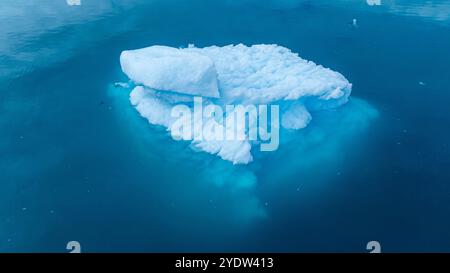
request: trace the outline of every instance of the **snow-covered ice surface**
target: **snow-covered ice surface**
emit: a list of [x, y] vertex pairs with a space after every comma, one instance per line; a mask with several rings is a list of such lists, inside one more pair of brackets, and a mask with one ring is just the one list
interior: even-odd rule
[[[247, 105], [251, 104], [280, 105], [281, 125], [284, 129], [304, 129], [314, 117], [314, 112], [323, 111], [341, 106], [347, 102], [351, 92], [352, 85], [339, 73], [301, 58], [287, 48], [276, 45], [262, 45], [246, 46], [241, 44], [221, 47], [215, 46], [203, 48], [190, 47], [178, 49], [162, 46], [153, 46], [147, 48], [122, 52], [120, 60], [123, 71], [135, 86], [130, 95], [130, 100], [140, 114], [152, 124], [166, 127], [169, 131], [174, 120], [170, 116], [172, 106], [183, 103], [192, 107], [193, 96], [202, 96], [206, 103], [214, 103], [218, 105]], [[206, 152], [217, 155], [236, 164], [247, 164], [253, 160], [251, 149], [252, 142], [248, 140], [234, 141], [225, 140], [220, 142], [203, 140], [192, 142], [195, 147]]]
[[205, 55], [194, 52], [189, 52], [174, 48], [162, 46], [154, 46], [138, 50], [122, 52], [120, 60], [122, 69], [126, 75], [137, 84], [141, 84], [150, 88], [166, 91], [174, 91], [190, 95], [194, 95], [218, 98], [219, 94], [217, 83], [217, 73], [212, 59]]

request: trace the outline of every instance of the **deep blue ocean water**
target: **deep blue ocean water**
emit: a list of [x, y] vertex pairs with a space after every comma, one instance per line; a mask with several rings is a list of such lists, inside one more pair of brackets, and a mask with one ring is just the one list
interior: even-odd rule
[[[81, 0], [81, 6], [70, 6], [63, 0], [29, 1], [5, 0], [0, 9], [0, 252], [66, 252], [67, 241], [79, 241], [84, 252], [202, 252], [206, 251], [305, 252], [366, 252], [367, 241], [380, 241], [383, 252], [418, 251], [450, 251], [450, 1], [382, 1], [380, 6], [369, 6], [366, 1], [240, 0], [140, 0]], [[235, 166], [209, 154], [195, 152], [185, 143], [173, 141], [163, 129], [150, 126], [131, 106], [126, 92], [113, 87], [113, 83], [126, 80], [120, 69], [120, 51], [158, 44], [180, 47], [191, 43], [199, 47], [214, 45], [275, 43], [290, 48], [302, 57], [340, 72], [353, 84], [352, 98], [348, 105], [335, 111], [317, 114], [310, 126], [299, 132], [282, 134], [282, 146], [274, 154], [256, 155], [255, 162], [247, 166]]]

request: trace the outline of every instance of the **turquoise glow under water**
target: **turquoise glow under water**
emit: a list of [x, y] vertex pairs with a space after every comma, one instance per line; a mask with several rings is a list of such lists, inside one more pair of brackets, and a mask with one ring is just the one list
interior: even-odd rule
[[[23, 0], [4, 0], [0, 12], [0, 252], [66, 252], [67, 241], [80, 241], [84, 252], [146, 251], [263, 251], [304, 252], [352, 251], [365, 252], [367, 241], [378, 240], [384, 251], [450, 251], [450, 148], [450, 78], [447, 73], [450, 62], [450, 1], [381, 1], [381, 6], [369, 6], [366, 1], [246, 0], [153, 0], [82, 1], [81, 6], [68, 6], [65, 1], [46, 0], [35, 3]], [[318, 113], [308, 128], [297, 132], [282, 132], [280, 149], [274, 153], [257, 153], [255, 162], [247, 166], [236, 166], [210, 155], [193, 151], [187, 143], [173, 141], [162, 128], [152, 127], [132, 108], [123, 89], [113, 87], [113, 83], [127, 79], [120, 70], [119, 57], [121, 51], [157, 44], [179, 47], [191, 43], [199, 47], [214, 45], [275, 43], [290, 48], [302, 57], [340, 72], [353, 83], [352, 98], [348, 105], [334, 111]]]

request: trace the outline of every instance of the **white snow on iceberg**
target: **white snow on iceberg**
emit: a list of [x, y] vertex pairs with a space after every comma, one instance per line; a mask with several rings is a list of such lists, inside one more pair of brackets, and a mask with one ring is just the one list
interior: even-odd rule
[[[190, 47], [179, 49], [162, 46], [153, 46], [147, 48], [122, 52], [120, 59], [122, 70], [136, 86], [131, 93], [130, 100], [140, 114], [152, 124], [163, 126], [170, 130], [174, 121], [170, 114], [172, 107], [181, 103], [192, 108], [194, 96], [201, 96], [207, 104], [212, 103], [219, 105], [248, 105], [252, 104], [279, 105], [281, 116], [281, 126], [286, 129], [304, 129], [314, 117], [314, 112], [338, 107], [346, 103], [351, 92], [352, 85], [339, 73], [303, 59], [288, 49], [277, 45], [255, 45], [250, 47], [240, 44], [221, 47], [215, 46], [203, 48]], [[195, 147], [206, 152], [217, 155], [236, 164], [246, 164], [252, 161], [251, 145], [255, 142], [249, 139], [239, 140], [207, 141], [209, 140], [193, 141]], [[192, 123], [198, 122], [198, 117], [194, 117]]]
[[218, 98], [219, 94], [217, 83], [217, 73], [213, 62], [209, 57], [193, 52], [183, 51], [179, 49], [162, 46], [154, 46], [138, 50], [126, 51], [122, 52], [120, 59], [122, 69], [127, 76], [137, 84], [142, 84], [150, 88], [165, 91], [172, 91], [190, 95], [195, 95]]

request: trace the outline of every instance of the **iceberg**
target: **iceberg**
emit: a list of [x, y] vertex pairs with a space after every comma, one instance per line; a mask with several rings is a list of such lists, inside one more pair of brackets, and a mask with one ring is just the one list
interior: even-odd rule
[[187, 52], [179, 49], [163, 46], [155, 46], [147, 48], [122, 52], [120, 59], [122, 70], [134, 83], [158, 90], [178, 92], [184, 94], [218, 98], [219, 94], [217, 83], [217, 73], [213, 62], [209, 57], [193, 52]]
[[[351, 83], [340, 73], [303, 59], [299, 55], [284, 47], [276, 45], [259, 45], [247, 46], [240, 44], [221, 47], [215, 46], [200, 48], [191, 45], [187, 48], [173, 48], [165, 46], [152, 46], [141, 49], [123, 51], [120, 57], [122, 71], [127, 75], [133, 85], [129, 101], [150, 124], [162, 126], [171, 132], [175, 119], [170, 113], [174, 106], [181, 104], [193, 109], [195, 97], [201, 97], [205, 103], [223, 106], [230, 105], [256, 105], [279, 106], [281, 127], [287, 130], [299, 130], [305, 128], [313, 119], [316, 112], [340, 107], [348, 102], [352, 87]], [[218, 140], [192, 139], [192, 146], [199, 150], [216, 155], [235, 164], [248, 164], [253, 160], [252, 145], [260, 142], [249, 138], [249, 132], [245, 131], [246, 138], [237, 140]], [[196, 126], [206, 126], [211, 119], [206, 121], [194, 114], [190, 121]], [[224, 119], [228, 120], [232, 112], [224, 112]], [[239, 130], [246, 130], [245, 125], [237, 124]]]

